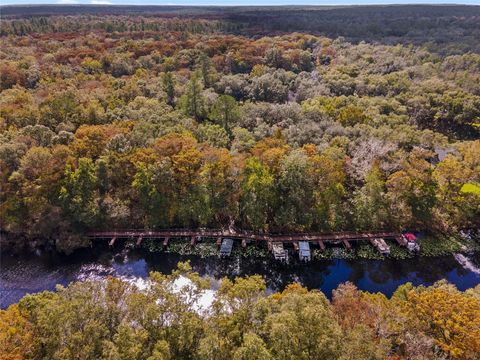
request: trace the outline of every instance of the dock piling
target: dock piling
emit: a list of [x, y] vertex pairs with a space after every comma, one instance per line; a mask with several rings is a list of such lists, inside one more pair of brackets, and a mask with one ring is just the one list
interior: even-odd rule
[[350, 250], [352, 248], [350, 242], [349, 244], [348, 240], [342, 240], [342, 242], [346, 249]]

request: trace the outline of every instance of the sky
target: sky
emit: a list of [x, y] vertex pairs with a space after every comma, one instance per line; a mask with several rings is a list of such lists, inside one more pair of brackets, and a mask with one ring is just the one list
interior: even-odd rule
[[356, 5], [379, 4], [459, 4], [480, 5], [480, 0], [356, 0], [265, 0], [0, 0], [0, 5], [29, 4], [103, 4], [126, 5], [214, 5], [223, 6], [246, 5], [337, 5]]

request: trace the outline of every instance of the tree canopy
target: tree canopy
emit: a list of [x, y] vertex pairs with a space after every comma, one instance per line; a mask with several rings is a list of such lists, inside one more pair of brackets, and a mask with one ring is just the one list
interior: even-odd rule
[[0, 213], [2, 229], [18, 239], [57, 235], [57, 247], [63, 249], [81, 246], [80, 235], [91, 229], [123, 228], [212, 227], [236, 226], [257, 231], [291, 231], [394, 230], [413, 229], [447, 233], [479, 225], [480, 213], [479, 121], [480, 117], [479, 57], [478, 52], [434, 50], [426, 44], [408, 45], [371, 41], [351, 42], [346, 38], [292, 32], [259, 36], [234, 32], [239, 29], [224, 20], [205, 19], [201, 16], [173, 18], [110, 14], [104, 18], [92, 15], [2, 18], [0, 65], [2, 76], [0, 95]]
[[57, 291], [25, 296], [20, 302], [0, 311], [0, 358], [5, 359], [184, 359], [370, 359], [443, 359], [477, 359], [480, 352], [480, 291], [479, 287], [462, 292], [445, 282], [441, 282], [429, 287], [414, 287], [410, 284], [401, 285], [390, 299], [382, 295], [360, 291], [351, 283], [342, 284], [334, 291], [331, 302], [319, 290], [309, 290], [295, 283], [288, 286], [282, 291], [267, 294], [264, 280], [258, 276], [222, 280], [212, 299], [206, 304], [203, 295], [210, 284], [196, 273], [192, 273], [188, 264], [179, 264], [179, 268], [170, 275], [151, 273], [145, 285], [140, 288], [126, 281], [114, 278], [103, 281], [76, 282], [66, 287], [58, 287]]

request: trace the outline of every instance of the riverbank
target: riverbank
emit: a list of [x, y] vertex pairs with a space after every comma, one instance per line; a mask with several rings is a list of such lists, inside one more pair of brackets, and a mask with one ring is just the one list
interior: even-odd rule
[[[473, 235], [459, 234], [455, 235], [433, 234], [419, 234], [417, 241], [421, 250], [417, 252], [411, 252], [393, 240], [385, 240], [390, 249], [389, 258], [401, 260], [419, 257], [435, 257], [458, 253], [469, 254], [480, 251], [480, 233], [476, 231]], [[15, 254], [26, 252], [36, 253], [38, 250], [57, 251], [61, 253], [69, 254], [80, 249], [91, 248], [95, 241], [80, 235], [62, 236], [57, 239], [36, 238], [30, 239], [28, 237], [3, 233], [0, 240], [0, 246], [2, 253]], [[164, 246], [163, 242], [157, 239], [144, 239], [139, 246], [135, 239], [116, 241], [116, 249], [124, 247], [130, 249], [139, 247], [151, 253], [160, 253], [175, 254], [187, 256], [198, 256], [204, 258], [219, 255], [219, 246], [215, 239], [205, 239], [192, 245], [190, 238], [181, 239], [177, 238], [169, 241], [168, 246]], [[328, 243], [325, 249], [321, 249], [316, 246], [312, 247], [312, 260], [346, 259], [351, 260], [359, 259], [380, 260], [386, 258], [373, 246], [367, 242], [360, 243], [352, 242], [349, 250], [341, 244], [333, 245]], [[235, 242], [232, 255], [247, 258], [268, 258], [272, 256], [265, 245], [259, 242], [251, 242], [245, 247], [240, 246], [240, 242]], [[296, 252], [290, 248], [290, 258], [296, 258]]]
[[231, 278], [259, 274], [266, 280], [269, 291], [278, 291], [291, 282], [299, 282], [310, 289], [321, 289], [329, 298], [333, 290], [340, 284], [347, 281], [354, 283], [362, 290], [373, 292], [382, 292], [389, 297], [398, 286], [410, 281], [415, 285], [431, 285], [435, 282], [444, 279], [455, 285], [461, 290], [473, 287], [480, 283], [480, 275], [476, 272], [480, 267], [480, 252], [465, 256], [470, 264], [461, 262], [452, 255], [407, 259], [401, 260], [390, 258], [380, 260], [358, 259], [332, 259], [314, 260], [307, 264], [294, 261], [287, 265], [274, 260], [270, 257], [244, 257], [234, 253], [230, 259], [220, 259], [216, 256], [204, 257], [167, 252], [153, 252], [140, 248], [129, 248], [119, 244], [114, 248], [99, 244], [91, 248], [78, 250], [67, 256], [56, 252], [39, 250], [35, 253], [28, 252], [15, 255], [1, 254], [0, 293], [1, 308], [17, 301], [26, 294], [55, 289], [57, 284], [65, 286], [72, 282], [79, 281], [104, 279], [110, 276], [118, 277], [139, 284], [154, 270], [168, 275], [177, 265], [178, 261], [190, 261], [193, 269], [204, 277], [212, 279], [213, 283], [225, 276]]
[[[456, 253], [472, 253], [480, 251], [480, 239], [474, 238], [468, 238], [464, 236], [446, 236], [420, 235], [417, 241], [420, 246], [420, 251], [415, 253], [409, 251], [393, 240], [386, 241], [390, 248], [390, 254], [388, 257], [399, 260], [410, 259], [417, 257], [434, 257], [443, 256]], [[203, 241], [192, 246], [188, 240], [178, 240], [170, 241], [166, 248], [161, 241], [147, 239], [142, 242], [140, 247], [152, 253], [172, 253], [182, 255], [191, 255], [203, 257], [203, 258], [218, 255], [218, 244], [213, 240], [208, 241]], [[312, 260], [318, 260], [346, 259], [351, 260], [359, 259], [381, 260], [386, 258], [374, 247], [368, 243], [362, 243], [358, 244], [354, 243], [351, 249], [347, 249], [341, 245], [335, 246], [327, 245], [325, 250], [317, 248], [312, 249]], [[234, 246], [232, 255], [247, 258], [267, 258], [272, 256], [264, 245], [253, 243], [244, 248], [237, 244]], [[127, 240], [124, 246], [131, 248], [137, 247], [134, 240]], [[295, 258], [295, 254], [291, 251], [291, 258]]]

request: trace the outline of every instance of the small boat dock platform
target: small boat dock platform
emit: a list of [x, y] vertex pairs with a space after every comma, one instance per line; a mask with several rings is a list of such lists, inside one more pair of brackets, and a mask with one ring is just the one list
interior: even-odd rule
[[230, 256], [232, 251], [234, 242], [233, 239], [228, 238], [224, 238], [226, 239], [223, 239], [220, 247], [220, 257], [226, 257]]

